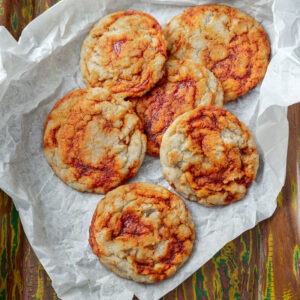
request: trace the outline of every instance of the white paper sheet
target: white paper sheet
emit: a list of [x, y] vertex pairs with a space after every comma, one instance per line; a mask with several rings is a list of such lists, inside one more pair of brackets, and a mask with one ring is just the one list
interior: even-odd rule
[[[297, 0], [221, 1], [247, 12], [260, 21], [269, 34], [272, 46], [272, 59], [263, 83], [236, 102], [224, 106], [234, 113], [249, 126], [257, 141], [260, 155], [260, 165], [257, 177], [245, 199], [225, 207], [207, 208], [192, 202], [186, 201], [196, 225], [196, 239], [193, 253], [189, 261], [170, 279], [158, 284], [145, 285], [119, 278], [103, 267], [88, 245], [88, 229], [95, 207], [101, 196], [77, 192], [68, 187], [55, 176], [44, 158], [42, 148], [43, 126], [47, 115], [57, 100], [73, 89], [84, 86], [79, 69], [79, 53], [83, 39], [94, 22], [102, 16], [117, 10], [137, 9], [153, 14], [163, 26], [174, 16], [190, 5], [210, 3], [207, 1], [151, 1], [129, 1], [87, 0], [83, 1], [63, 0], [28, 25], [17, 43], [4, 28], [0, 28], [0, 187], [12, 197], [17, 208], [26, 234], [35, 252], [51, 278], [58, 296], [64, 299], [131, 299], [134, 293], [142, 300], [157, 299], [173, 289], [198, 269], [227, 243], [262, 220], [271, 216], [276, 207], [276, 198], [284, 182], [285, 175], [288, 134], [288, 125], [286, 117], [286, 106], [299, 101], [300, 87], [300, 5]], [[158, 159], [147, 157], [134, 181], [150, 181], [170, 188], [161, 174], [161, 167]]]

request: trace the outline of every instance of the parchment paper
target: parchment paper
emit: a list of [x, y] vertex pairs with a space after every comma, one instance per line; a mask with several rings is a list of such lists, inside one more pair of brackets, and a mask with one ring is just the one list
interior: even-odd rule
[[[63, 0], [28, 25], [17, 43], [4, 28], [0, 28], [0, 187], [12, 197], [17, 208], [26, 234], [35, 252], [51, 278], [58, 296], [64, 299], [131, 299], [134, 293], [141, 299], [157, 299], [173, 289], [198, 269], [228, 242], [266, 218], [270, 217], [276, 208], [276, 198], [284, 182], [285, 177], [288, 129], [285, 107], [299, 100], [300, 84], [300, 3], [296, 0], [225, 1], [221, 2], [244, 10], [260, 21], [269, 34], [272, 47], [272, 59], [263, 83], [236, 102], [225, 106], [249, 126], [257, 141], [260, 155], [260, 166], [256, 180], [251, 186], [245, 199], [225, 207], [206, 208], [196, 203], [186, 201], [196, 225], [196, 239], [193, 253], [189, 261], [170, 279], [158, 284], [145, 285], [122, 279], [105, 269], [91, 251], [88, 242], [88, 229], [95, 207], [101, 196], [74, 191], [55, 176], [44, 158], [42, 148], [43, 126], [47, 115], [57, 100], [73, 89], [84, 86], [79, 69], [79, 53], [83, 39], [94, 22], [102, 16], [117, 10], [137, 9], [153, 14], [163, 26], [174, 16], [190, 5], [210, 3], [207, 1], [151, 1], [131, 1], [87, 0], [83, 1]], [[147, 181], [160, 184], [171, 189], [161, 174], [161, 167], [158, 159], [147, 157], [134, 181]]]

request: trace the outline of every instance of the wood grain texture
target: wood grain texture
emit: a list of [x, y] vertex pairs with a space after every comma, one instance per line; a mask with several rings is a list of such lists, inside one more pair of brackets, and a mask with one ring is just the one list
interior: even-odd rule
[[40, 14], [51, 6], [60, 1], [58, 0], [0, 0], [0, 24], [5, 26], [17, 40], [18, 36], [19, 37], [24, 27], [32, 20]]
[[[272, 217], [246, 232], [225, 246], [207, 263], [182, 284], [165, 296], [163, 300], [226, 299], [300, 299], [300, 228], [299, 223], [300, 209], [300, 198], [299, 194], [300, 174], [300, 103], [289, 107], [288, 114], [290, 129], [286, 182], [278, 198], [278, 207]], [[51, 281], [36, 257], [24, 233], [16, 210], [10, 198], [0, 191], [0, 299], [58, 299], [51, 285]], [[10, 1], [0, 0], [0, 24], [5, 25], [15, 37], [18, 37], [26, 24], [40, 13], [58, 1], [50, 1], [18, 0]]]

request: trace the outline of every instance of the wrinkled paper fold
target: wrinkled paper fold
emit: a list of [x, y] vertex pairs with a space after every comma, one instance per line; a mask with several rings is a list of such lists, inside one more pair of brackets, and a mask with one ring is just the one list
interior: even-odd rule
[[[142, 300], [157, 299], [173, 289], [196, 271], [228, 242], [272, 215], [276, 207], [276, 198], [284, 183], [288, 137], [288, 124], [286, 116], [286, 107], [298, 101], [300, 81], [300, 36], [299, 15], [300, 7], [297, 0], [225, 1], [221, 2], [244, 10], [261, 22], [268, 33], [272, 46], [272, 58], [265, 78], [261, 84], [237, 101], [224, 106], [239, 117], [251, 130], [257, 142], [260, 155], [260, 165], [257, 177], [244, 200], [225, 207], [206, 208], [193, 202], [185, 201], [195, 221], [196, 235], [195, 246], [190, 260], [170, 279], [157, 284], [145, 285], [119, 278], [103, 267], [88, 245], [88, 230], [93, 212], [101, 196], [78, 192], [68, 187], [55, 176], [43, 156], [43, 128], [46, 117], [57, 100], [73, 89], [84, 87], [79, 67], [79, 55], [82, 41], [94, 22], [102, 16], [117, 10], [137, 9], [153, 14], [163, 26], [175, 15], [179, 14], [190, 5], [205, 4], [210, 1], [130, 1], [88, 0], [83, 1], [63, 0], [28, 25], [17, 43], [4, 28], [0, 29], [0, 187], [13, 198], [27, 236], [36, 254], [50, 276], [58, 296], [64, 299], [131, 299], [134, 293]], [[132, 181], [146, 181], [159, 184], [171, 189], [163, 177], [159, 160], [147, 156], [138, 174]]]

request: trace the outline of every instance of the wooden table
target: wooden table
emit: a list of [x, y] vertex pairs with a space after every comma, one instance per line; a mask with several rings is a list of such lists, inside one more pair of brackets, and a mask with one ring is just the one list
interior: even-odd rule
[[[290, 127], [286, 182], [278, 198], [278, 207], [273, 216], [229, 243], [222, 249], [206, 264], [182, 284], [163, 298], [167, 300], [176, 299], [267, 299], [300, 299], [300, 208], [300, 193], [298, 189], [300, 181], [300, 103], [289, 107], [288, 116]], [[16, 210], [11, 199], [0, 190], [0, 299], [58, 299], [51, 285], [51, 281], [36, 257], [25, 235]], [[43, 11], [58, 1], [54, 0], [0, 0], [0, 23], [8, 28], [14, 37], [18, 38], [24, 26]]]

